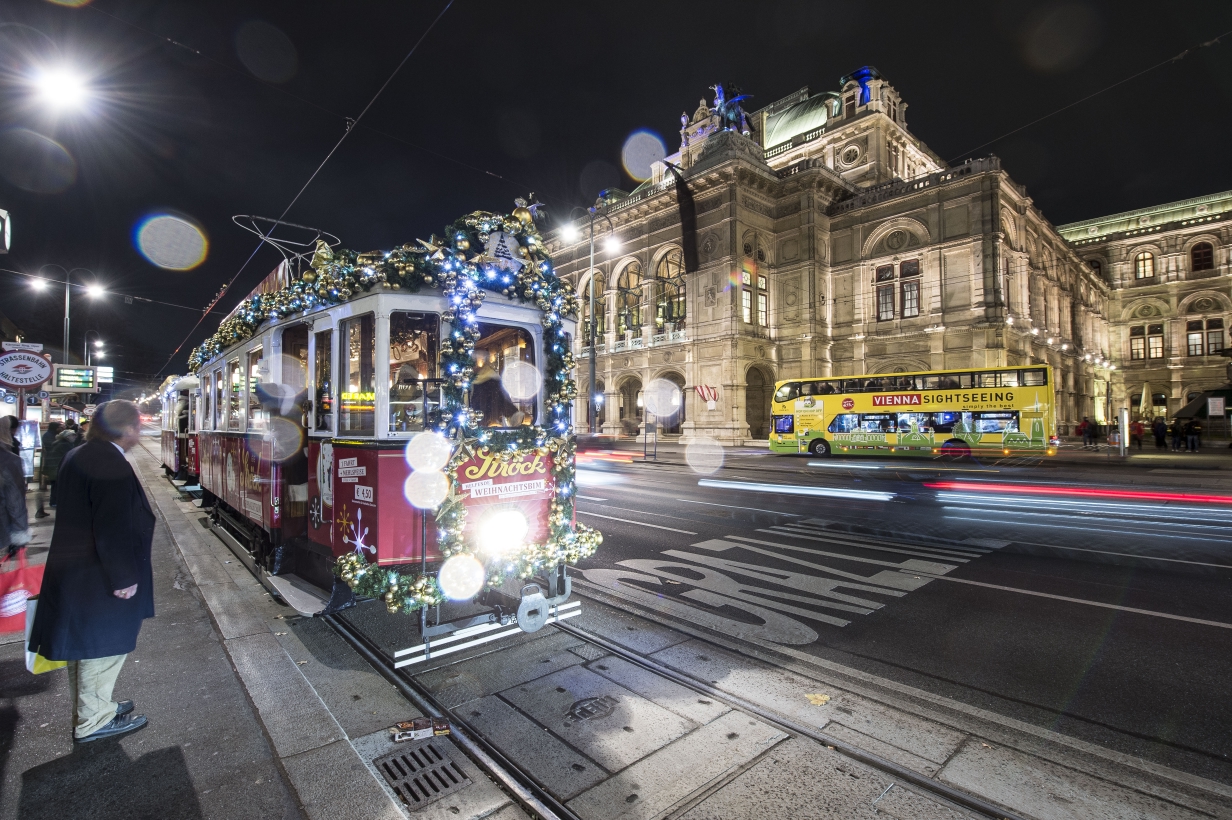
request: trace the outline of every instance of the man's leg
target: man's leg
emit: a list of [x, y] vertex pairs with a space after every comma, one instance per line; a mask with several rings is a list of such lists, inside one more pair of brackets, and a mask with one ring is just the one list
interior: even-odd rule
[[114, 686], [127, 655], [119, 655], [100, 658], [77, 661], [78, 671], [76, 685], [74, 735], [79, 739], [89, 736], [115, 718], [118, 704], [111, 700]]
[[70, 691], [70, 700], [72, 712], [72, 721], [71, 725], [75, 733], [78, 722], [79, 713], [78, 710], [78, 677], [80, 669], [80, 661], [68, 661], [66, 669], [68, 676]]

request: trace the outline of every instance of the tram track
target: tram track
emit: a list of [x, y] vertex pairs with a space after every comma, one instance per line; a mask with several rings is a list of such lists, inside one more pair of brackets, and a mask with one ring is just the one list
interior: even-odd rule
[[[810, 739], [852, 760], [888, 776], [893, 783], [911, 787], [945, 803], [997, 820], [1029, 820], [1023, 816], [980, 797], [931, 778], [813, 727], [806, 725], [662, 664], [572, 624], [554, 624], [556, 629], [603, 652], [627, 661], [649, 672], [756, 718], [788, 735]], [[584, 820], [557, 798], [531, 774], [506, 755], [453, 709], [444, 705], [408, 671], [394, 668], [393, 662], [366, 636], [343, 618], [333, 615], [321, 618], [425, 716], [447, 718], [453, 728], [454, 738], [475, 764], [499, 784], [528, 811], [544, 820]]]

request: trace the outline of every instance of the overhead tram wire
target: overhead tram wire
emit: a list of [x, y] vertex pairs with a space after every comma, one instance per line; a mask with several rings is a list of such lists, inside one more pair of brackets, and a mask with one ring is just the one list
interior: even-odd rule
[[[218, 59], [192, 46], [146, 28], [102, 9], [96, 3], [84, 7], [98, 12], [116, 21], [177, 48], [185, 50], [202, 59], [260, 85], [267, 89], [284, 95], [347, 123], [348, 128], [356, 126], [356, 121], [315, 101], [263, 80], [224, 61]], [[531, 190], [543, 190], [541, 186], [531, 186], [485, 168], [471, 164], [452, 156], [366, 124], [365, 129], [375, 134], [424, 152], [476, 173], [497, 179], [510, 185], [523, 192]], [[566, 196], [559, 199], [568, 200]], [[577, 204], [569, 201], [570, 205]]]
[[[283, 220], [346, 139], [393, 80], [448, 10], [452, 7], [454, 0], [449, 0], [446, 4], [365, 106], [353, 122], [349, 122], [345, 131], [284, 210], [279, 216], [277, 221]], [[158, 376], [162, 374], [193, 335], [197, 329], [255, 257], [257, 253], [265, 243], [265, 238], [272, 234], [272, 229], [265, 235], [218, 296], [214, 300], [158, 372]]]
[[[161, 301], [108, 289], [106, 293], [135, 301], [172, 307], [192, 311], [198, 313], [204, 312], [202, 308]], [[42, 279], [47, 282], [43, 277], [17, 270], [4, 268], [0, 268], [0, 272], [21, 276], [31, 280]], [[79, 290], [86, 290], [85, 286], [74, 283], [70, 286]], [[62, 280], [58, 283], [62, 284]]]
[[1232, 34], [1232, 29], [1211, 39], [1186, 48], [1178, 54], [1081, 98], [973, 148], [963, 152], [948, 160], [947, 165], [972, 156], [975, 152], [1035, 125], [1054, 116], [1103, 94], [1113, 89], [1167, 65], [1178, 62], [1192, 53], [1205, 48], [1220, 44], [1221, 39]]

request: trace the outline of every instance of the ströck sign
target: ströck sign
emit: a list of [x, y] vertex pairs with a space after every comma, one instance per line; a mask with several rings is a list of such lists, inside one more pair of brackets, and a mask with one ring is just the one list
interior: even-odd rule
[[34, 353], [22, 351], [14, 351], [0, 355], [0, 385], [20, 389], [34, 388], [48, 380], [52, 374], [52, 365], [48, 360]]

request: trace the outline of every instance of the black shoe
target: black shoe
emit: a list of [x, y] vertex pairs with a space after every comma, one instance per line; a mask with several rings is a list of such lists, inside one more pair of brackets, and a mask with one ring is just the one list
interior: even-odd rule
[[126, 715], [118, 716], [90, 735], [83, 738], [74, 738], [74, 744], [81, 744], [128, 734], [143, 728], [149, 723], [144, 715]]
[[42, 510], [37, 510], [34, 517], [37, 519], [45, 518], [50, 516], [50, 514]]
[[135, 706], [134, 702], [131, 700], [122, 700], [117, 702], [116, 716], [119, 717], [129, 714], [134, 710]]

